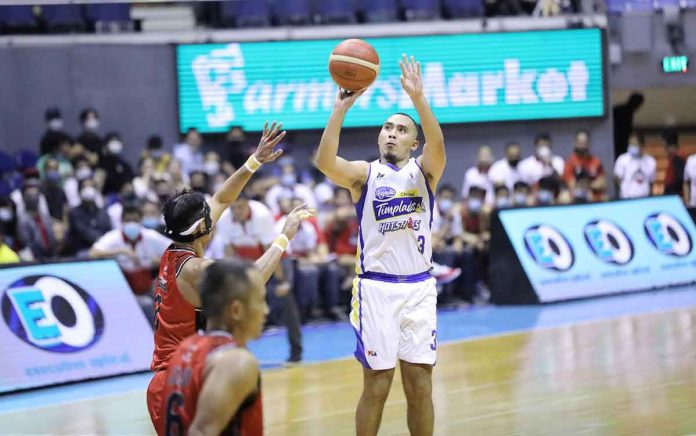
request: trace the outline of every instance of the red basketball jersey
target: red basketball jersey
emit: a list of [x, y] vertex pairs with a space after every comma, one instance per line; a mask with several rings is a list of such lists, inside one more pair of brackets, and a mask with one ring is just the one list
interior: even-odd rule
[[[173, 244], [162, 255], [156, 286], [154, 305], [155, 314], [154, 325], [155, 334], [154, 338], [155, 346], [151, 367], [153, 371], [166, 369], [171, 356], [183, 339], [195, 333], [202, 326], [197, 326], [197, 311], [195, 307], [185, 300], [179, 291], [176, 279], [185, 263], [191, 259], [197, 257], [196, 253], [192, 249], [177, 247]], [[202, 319], [201, 314], [198, 319]]]
[[[198, 398], [204, 384], [205, 372], [205, 364], [210, 354], [237, 346], [235, 340], [228, 332], [218, 331], [197, 334], [184, 340], [172, 356], [166, 374], [166, 383], [164, 393], [164, 408], [162, 416], [163, 422], [160, 428], [165, 429], [164, 435], [186, 435], [195, 415]], [[246, 398], [221, 434], [225, 435], [246, 436], [261, 436], [263, 432], [262, 400], [259, 380], [259, 386], [256, 391]]]

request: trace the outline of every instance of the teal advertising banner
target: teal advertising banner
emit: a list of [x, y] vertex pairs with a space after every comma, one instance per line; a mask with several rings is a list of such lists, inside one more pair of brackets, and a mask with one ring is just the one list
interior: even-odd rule
[[[421, 62], [425, 93], [441, 123], [460, 123], [604, 116], [605, 101], [602, 33], [600, 29], [562, 30], [481, 34], [439, 35], [366, 39], [376, 48], [381, 60], [381, 71], [376, 81], [358, 101], [346, 118], [345, 127], [378, 126], [393, 112], [416, 113], [401, 87], [398, 61], [404, 52], [414, 56]], [[202, 132], [224, 132], [233, 124], [250, 131], [260, 131], [265, 120], [281, 120], [287, 129], [323, 128], [331, 111], [337, 88], [328, 74], [328, 59], [331, 51], [341, 40], [322, 40], [186, 45], [177, 46], [177, 60], [180, 130], [195, 126]]]

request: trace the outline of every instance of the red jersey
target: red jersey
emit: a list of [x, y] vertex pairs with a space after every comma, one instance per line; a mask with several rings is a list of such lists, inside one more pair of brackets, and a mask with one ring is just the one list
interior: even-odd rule
[[173, 244], [162, 255], [159, 272], [156, 284], [154, 303], [155, 317], [154, 323], [155, 337], [155, 346], [151, 366], [151, 370], [155, 371], [165, 369], [172, 354], [183, 339], [193, 334], [202, 326], [197, 324], [201, 323], [202, 317], [193, 305], [186, 301], [179, 291], [176, 279], [185, 263], [189, 260], [198, 256], [193, 249], [178, 247]]
[[[185, 435], [194, 419], [198, 398], [204, 383], [205, 373], [205, 365], [208, 357], [214, 353], [236, 347], [235, 339], [227, 332], [217, 331], [193, 335], [184, 340], [171, 357], [170, 364], [166, 374], [166, 383], [164, 391], [164, 409], [162, 415], [163, 422], [160, 428], [165, 429], [164, 435]], [[225, 435], [254, 436], [263, 434], [263, 424], [262, 401], [259, 377], [259, 386], [255, 392], [249, 395], [244, 401], [221, 434]]]

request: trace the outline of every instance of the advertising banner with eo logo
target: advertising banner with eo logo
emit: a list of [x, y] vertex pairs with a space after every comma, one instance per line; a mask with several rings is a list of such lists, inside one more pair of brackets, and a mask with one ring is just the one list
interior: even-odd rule
[[[604, 98], [602, 36], [600, 29], [575, 29], [569, 30], [376, 38], [366, 39], [377, 49], [381, 62], [381, 71], [376, 81], [356, 103], [347, 116], [345, 126], [379, 126], [393, 112], [415, 112], [409, 98], [401, 89], [399, 61], [403, 53], [415, 56], [421, 63], [426, 96], [441, 123], [450, 123], [588, 117], [604, 116]], [[331, 51], [341, 40], [322, 40], [186, 45], [177, 46], [177, 60], [180, 130], [195, 127], [204, 132], [223, 132], [232, 124], [251, 131], [261, 130], [265, 120], [282, 120], [286, 129], [323, 128], [333, 106], [337, 88], [329, 76], [327, 64]]]
[[541, 302], [547, 302], [668, 286], [696, 282], [696, 227], [680, 199], [672, 196], [593, 204], [507, 210], [499, 212], [500, 219], [527, 276]]
[[0, 304], [3, 319], [0, 323], [0, 354], [4, 357], [0, 369], [0, 393], [20, 389], [146, 370], [149, 366], [153, 348], [153, 332], [115, 261], [103, 260], [99, 261], [63, 263], [10, 267], [0, 269]]

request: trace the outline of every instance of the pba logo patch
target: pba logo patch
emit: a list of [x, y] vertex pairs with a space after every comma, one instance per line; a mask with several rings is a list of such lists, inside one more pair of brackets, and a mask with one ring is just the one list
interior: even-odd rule
[[3, 317], [10, 330], [23, 341], [42, 350], [60, 353], [69, 353], [86, 349], [98, 341], [104, 331], [104, 318], [101, 310], [94, 298], [76, 284], [59, 277], [47, 275], [34, 275], [21, 278], [13, 283], [4, 291], [1, 304]]
[[565, 271], [571, 268], [574, 263], [574, 252], [570, 244], [560, 231], [550, 225], [542, 224], [530, 227], [525, 231], [524, 238], [525, 246], [528, 253], [538, 265], [544, 268], [559, 271]]
[[673, 216], [667, 213], [662, 212], [649, 215], [644, 222], [644, 229], [648, 239], [653, 246], [659, 251], [664, 254], [679, 257], [688, 255], [692, 250], [693, 245], [691, 237], [681, 222]]
[[585, 227], [584, 232], [585, 239], [591, 251], [603, 262], [621, 265], [629, 263], [634, 257], [634, 248], [631, 240], [623, 229], [615, 223], [605, 219], [600, 219], [589, 222]]

